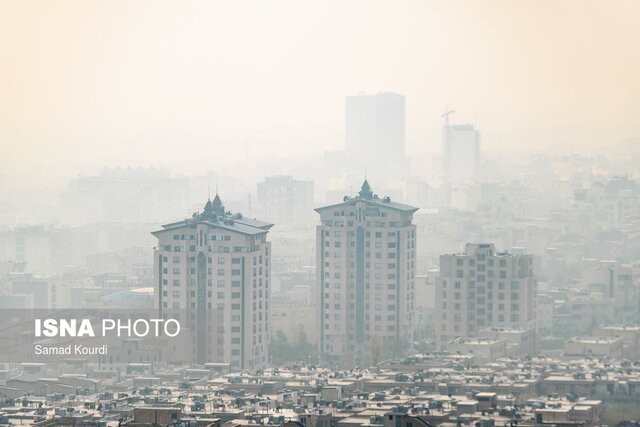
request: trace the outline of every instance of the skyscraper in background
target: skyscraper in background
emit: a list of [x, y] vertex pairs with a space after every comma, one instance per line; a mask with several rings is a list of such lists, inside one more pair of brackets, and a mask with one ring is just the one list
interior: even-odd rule
[[448, 116], [451, 112], [444, 113], [445, 121], [443, 131], [443, 175], [455, 182], [458, 182], [475, 178], [479, 171], [480, 149], [480, 134], [472, 124], [466, 124], [452, 125], [449, 123]]
[[277, 224], [284, 224], [299, 223], [308, 220], [312, 220], [314, 196], [314, 182], [306, 180], [296, 180], [292, 176], [284, 175], [267, 176], [264, 181], [257, 184], [257, 199], [259, 212], [264, 218]]
[[366, 179], [356, 197], [347, 197], [340, 203], [315, 209], [322, 216], [316, 237], [318, 312], [320, 329], [320, 348], [324, 354], [338, 359], [345, 365], [377, 362], [384, 352], [396, 348], [406, 348], [411, 339], [414, 312], [416, 241], [416, 226], [412, 223], [413, 215], [417, 208], [392, 201], [389, 197], [379, 198], [371, 189]]
[[346, 96], [345, 131], [346, 153], [348, 158], [351, 171], [361, 173], [366, 167], [378, 176], [386, 178], [397, 178], [410, 173], [407, 168], [409, 164], [405, 154], [405, 96], [393, 93], [380, 93], [373, 95]]
[[202, 213], [194, 213], [192, 218], [164, 225], [162, 229], [152, 233], [159, 241], [154, 257], [156, 307], [163, 311], [171, 310], [175, 313], [187, 315], [195, 328], [194, 334], [194, 363], [220, 362], [229, 363], [234, 367], [244, 369], [255, 369], [266, 365], [268, 361], [270, 334], [270, 244], [266, 238], [272, 224], [244, 217], [239, 213], [232, 214], [225, 209], [217, 193], [213, 201], [208, 200]]

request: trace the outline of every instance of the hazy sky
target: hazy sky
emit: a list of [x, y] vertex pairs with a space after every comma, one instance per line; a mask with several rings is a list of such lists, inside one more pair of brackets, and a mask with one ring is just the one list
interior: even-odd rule
[[219, 1], [3, 1], [0, 6], [0, 165], [3, 174], [26, 173], [41, 176], [87, 173], [106, 165], [164, 165], [178, 169], [194, 162], [214, 165], [230, 156], [244, 156], [246, 146], [253, 157], [274, 151], [295, 155], [343, 147], [344, 95], [360, 92], [394, 91], [407, 96], [407, 145], [410, 153], [440, 150], [440, 114], [446, 104], [457, 110], [456, 121], [476, 123], [482, 132], [484, 147], [493, 148], [567, 144], [616, 147], [621, 139], [640, 136], [640, 1], [482, 1], [230, 1]]

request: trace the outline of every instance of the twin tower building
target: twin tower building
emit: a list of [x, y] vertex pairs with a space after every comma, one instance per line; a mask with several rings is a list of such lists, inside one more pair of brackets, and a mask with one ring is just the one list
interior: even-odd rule
[[[375, 195], [366, 179], [358, 194], [339, 203], [317, 208], [321, 222], [317, 227], [315, 313], [317, 330], [307, 331], [326, 360], [344, 366], [370, 366], [385, 357], [397, 355], [411, 348], [416, 307], [424, 304], [416, 300], [416, 227], [412, 219], [417, 208]], [[193, 364], [224, 363], [240, 369], [255, 370], [269, 365], [269, 349], [271, 334], [271, 246], [266, 237], [272, 224], [227, 211], [217, 193], [213, 201], [209, 200], [201, 213], [196, 213], [189, 219], [164, 225], [152, 234], [159, 239], [155, 255], [155, 306], [162, 316], [179, 317], [191, 333], [186, 353]], [[535, 336], [537, 284], [533, 274], [533, 258], [529, 255], [496, 252], [493, 244], [467, 244], [464, 254], [441, 255], [439, 276], [435, 284], [435, 335], [438, 349], [445, 350], [460, 338], [482, 336], [482, 331], [497, 327]], [[535, 349], [533, 336], [530, 348]]]
[[[232, 367], [253, 370], [269, 365], [271, 282], [271, 248], [266, 236], [273, 225], [226, 210], [217, 194], [213, 201], [208, 200], [202, 212], [185, 220], [164, 225], [152, 234], [158, 239], [154, 265], [155, 306], [162, 313], [187, 319], [193, 332], [193, 362], [198, 364], [211, 363], [229, 363]], [[418, 209], [374, 194], [366, 179], [359, 193], [336, 204], [315, 209], [321, 216], [321, 224], [317, 227], [316, 256], [316, 305], [317, 333], [318, 350], [326, 356], [344, 364], [368, 364], [371, 353], [410, 344], [414, 319], [416, 263], [416, 231], [412, 214]]]

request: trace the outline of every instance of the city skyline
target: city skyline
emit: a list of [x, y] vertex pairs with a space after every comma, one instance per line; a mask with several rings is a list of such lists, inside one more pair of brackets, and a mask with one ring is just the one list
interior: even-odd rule
[[226, 2], [222, 0], [146, 1], [9, 1], [0, 4], [0, 183], [0, 425], [132, 427], [515, 427], [640, 427], [640, 364], [640, 78], [638, 0], [401, 0]]
[[[300, 155], [342, 148], [344, 95], [394, 90], [407, 98], [407, 153], [438, 152], [441, 114], [447, 104], [459, 111], [456, 122], [472, 122], [482, 129], [485, 149], [579, 146], [583, 149], [627, 148], [638, 134], [640, 88], [637, 82], [639, 59], [622, 46], [637, 44], [640, 32], [630, 19], [638, 14], [638, 2], [620, 1], [614, 9], [601, 2], [451, 2], [330, 2], [307, 9], [293, 2], [281, 1], [246, 12], [236, 5], [191, 2], [180, 9], [168, 3], [155, 3], [153, 8], [114, 1], [107, 5], [41, 4], [37, 12], [22, 2], [7, 2], [3, 6], [0, 49], [6, 62], [0, 71], [0, 90], [6, 105], [0, 111], [0, 133], [5, 181], [14, 175], [65, 176], [88, 173], [106, 165], [145, 166], [159, 163], [181, 172], [200, 165], [181, 150], [188, 143], [206, 156], [243, 159], [247, 149], [255, 156], [271, 155], [271, 150]], [[233, 27], [225, 16], [246, 19], [242, 27]], [[331, 23], [331, 35], [318, 30], [323, 22]], [[114, 25], [120, 30], [107, 37], [105, 31]], [[296, 19], [287, 19], [285, 11], [296, 14]]]

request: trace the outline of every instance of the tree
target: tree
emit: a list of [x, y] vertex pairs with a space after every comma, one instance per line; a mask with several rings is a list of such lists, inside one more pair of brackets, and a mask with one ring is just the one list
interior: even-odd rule
[[298, 360], [307, 360], [315, 351], [315, 346], [308, 341], [307, 335], [304, 329], [300, 328], [297, 345], [294, 353], [298, 356]]
[[376, 333], [372, 338], [369, 344], [369, 358], [371, 366], [375, 366], [379, 363], [381, 354], [380, 338]]
[[282, 330], [278, 330], [271, 340], [270, 349], [270, 353], [273, 365], [280, 365], [292, 359], [291, 358], [292, 349], [287, 337]]

